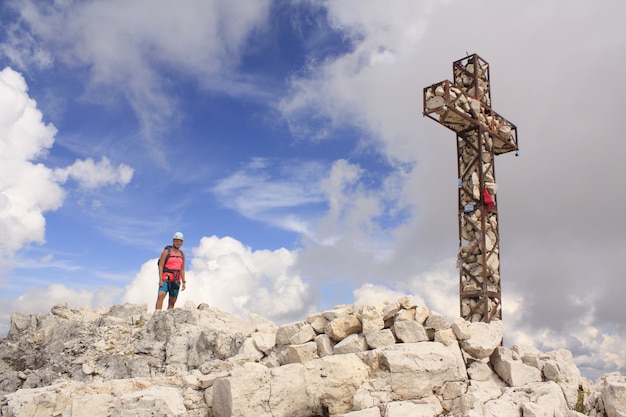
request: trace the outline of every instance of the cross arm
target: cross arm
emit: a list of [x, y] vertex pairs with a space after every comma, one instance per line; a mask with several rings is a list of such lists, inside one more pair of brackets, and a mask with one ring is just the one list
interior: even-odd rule
[[423, 115], [430, 118], [461, 135], [466, 131], [480, 127], [489, 132], [494, 139], [494, 154], [501, 154], [518, 150], [517, 135], [517, 127], [512, 123], [494, 111], [479, 100], [469, 95], [450, 81], [446, 80], [424, 88], [423, 96]]

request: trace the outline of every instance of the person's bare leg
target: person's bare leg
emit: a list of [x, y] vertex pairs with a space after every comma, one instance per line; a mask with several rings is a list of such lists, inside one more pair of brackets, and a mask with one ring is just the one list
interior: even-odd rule
[[171, 309], [173, 309], [175, 304], [177, 300], [177, 298], [173, 298], [170, 296], [168, 300], [168, 310]]
[[157, 310], [161, 310], [163, 305], [164, 300], [167, 293], [163, 291], [159, 291], [158, 294], [155, 309]]

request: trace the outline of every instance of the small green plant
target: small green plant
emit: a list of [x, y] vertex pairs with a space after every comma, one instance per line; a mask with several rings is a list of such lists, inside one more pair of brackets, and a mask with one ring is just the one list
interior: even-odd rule
[[585, 409], [584, 405], [584, 401], [585, 393], [583, 388], [582, 385], [579, 385], [578, 392], [577, 402], [576, 404], [575, 411], [579, 412], [584, 414]]
[[105, 348], [107, 349], [105, 350], [109, 352], [114, 350], [115, 348], [115, 346], [112, 342], [111, 345], [107, 348]]

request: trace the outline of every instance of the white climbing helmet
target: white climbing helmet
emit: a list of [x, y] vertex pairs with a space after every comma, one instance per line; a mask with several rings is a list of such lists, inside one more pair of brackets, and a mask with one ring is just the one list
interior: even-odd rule
[[177, 239], [184, 240], [184, 236], [181, 232], [177, 232], [173, 235], [173, 239]]

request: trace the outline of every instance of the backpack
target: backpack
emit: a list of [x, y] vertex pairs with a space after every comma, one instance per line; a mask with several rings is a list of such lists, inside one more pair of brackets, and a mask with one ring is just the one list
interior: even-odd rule
[[[171, 271], [165, 267], [169, 258], [171, 255], [171, 251], [172, 245], [168, 245], [163, 248], [168, 251], [164, 261], [164, 265], [163, 272], [173, 272]], [[183, 259], [183, 263], [185, 259], [184, 251], [183, 253], [183, 251], [179, 249], [179, 251], [181, 252]], [[157, 265], [159, 268], [160, 264], [160, 256], [159, 259], [157, 261]]]

